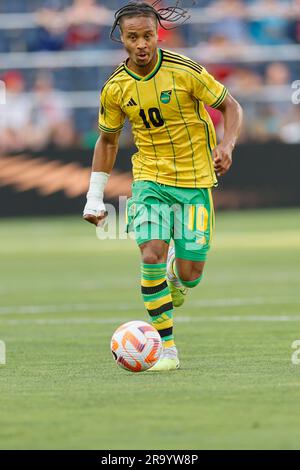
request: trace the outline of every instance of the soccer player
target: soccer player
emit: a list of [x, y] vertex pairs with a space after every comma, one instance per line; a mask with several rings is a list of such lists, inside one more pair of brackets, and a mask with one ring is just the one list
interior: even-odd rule
[[[147, 3], [131, 2], [117, 11], [111, 33], [113, 40], [115, 29], [119, 27], [121, 40], [128, 54], [127, 60], [119, 65], [102, 87], [99, 126], [101, 133], [95, 147], [90, 184], [84, 214], [85, 220], [98, 226], [107, 215], [103, 199], [104, 189], [115, 162], [118, 149], [119, 136], [126, 116], [130, 122], [138, 152], [132, 156], [133, 173], [132, 196], [127, 203], [127, 230], [134, 230], [136, 240], [141, 252], [141, 293], [153, 326], [159, 331], [164, 347], [163, 355], [151, 371], [173, 370], [179, 368], [179, 360], [173, 334], [173, 308], [182, 305], [188, 289], [193, 288], [200, 283], [208, 251], [210, 247], [214, 220], [214, 215], [211, 188], [217, 184], [216, 173], [219, 177], [228, 171], [232, 162], [232, 153], [238, 137], [242, 119], [241, 107], [224, 86], [212, 77], [203, 66], [185, 56], [158, 48], [158, 25], [164, 26], [163, 20], [176, 21], [187, 13], [176, 6], [158, 10]], [[222, 141], [217, 145], [214, 128], [204, 104], [220, 110], [224, 118], [224, 135]]]

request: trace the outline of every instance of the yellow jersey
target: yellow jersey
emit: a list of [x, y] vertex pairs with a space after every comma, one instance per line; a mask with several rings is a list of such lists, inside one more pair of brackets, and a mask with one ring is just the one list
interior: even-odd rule
[[139, 76], [128, 68], [125, 60], [108, 79], [102, 88], [99, 118], [99, 129], [108, 132], [116, 132], [122, 129], [126, 116], [131, 124], [135, 143], [138, 150], [132, 157], [133, 173], [134, 181], [147, 180], [177, 187], [204, 188], [211, 187], [217, 182], [212, 162], [212, 150], [216, 145], [216, 138], [214, 126], [204, 104], [216, 108], [223, 102], [228, 92], [226, 88], [196, 62], [180, 54], [164, 50], [158, 49], [157, 63], [152, 71], [145, 77]]

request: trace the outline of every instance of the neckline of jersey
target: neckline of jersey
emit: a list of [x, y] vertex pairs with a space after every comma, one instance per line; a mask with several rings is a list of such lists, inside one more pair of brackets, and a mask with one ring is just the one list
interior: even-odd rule
[[130, 76], [139, 81], [147, 81], [154, 77], [160, 68], [162, 63], [162, 55], [163, 57], [162, 51], [159, 47], [157, 50], [158, 54], [158, 58], [156, 63], [154, 67], [150, 73], [148, 75], [144, 76], [140, 76], [132, 71], [128, 68], [126, 63], [128, 59], [125, 60], [124, 65], [125, 70]]

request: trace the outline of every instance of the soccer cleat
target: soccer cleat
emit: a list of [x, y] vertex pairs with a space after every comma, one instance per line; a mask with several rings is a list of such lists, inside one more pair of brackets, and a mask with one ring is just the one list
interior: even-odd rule
[[173, 305], [175, 307], [180, 307], [184, 303], [186, 295], [189, 289], [183, 286], [178, 278], [175, 274], [173, 268], [173, 264], [175, 260], [175, 251], [174, 246], [170, 246], [168, 253], [167, 266], [167, 281], [170, 291], [172, 299]]
[[183, 288], [183, 287], [180, 281], [174, 272], [173, 266], [175, 259], [175, 251], [174, 246], [170, 246], [168, 251], [167, 264], [167, 280], [169, 281], [178, 288]]
[[158, 372], [174, 370], [179, 369], [180, 365], [179, 359], [177, 353], [176, 347], [172, 347], [164, 350], [159, 360], [158, 361], [154, 366], [147, 370], [147, 371], [154, 372]]
[[184, 303], [186, 294], [187, 294], [188, 290], [188, 288], [186, 288], [182, 287], [181, 289], [177, 288], [172, 282], [168, 281], [167, 281], [172, 299], [173, 306], [175, 307], [179, 307]]

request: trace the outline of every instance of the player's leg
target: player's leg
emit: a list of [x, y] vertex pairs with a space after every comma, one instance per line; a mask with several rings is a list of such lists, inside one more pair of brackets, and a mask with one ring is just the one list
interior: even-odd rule
[[164, 351], [159, 366], [154, 370], [166, 370], [175, 369], [179, 365], [176, 348], [174, 343], [173, 328], [173, 307], [172, 300], [166, 278], [166, 263], [169, 243], [171, 236], [171, 227], [168, 215], [169, 211], [167, 201], [164, 200], [164, 195], [159, 185], [153, 182], [139, 181], [133, 185], [133, 196], [127, 205], [127, 231], [133, 230], [135, 235], [135, 239], [141, 251], [141, 287], [143, 299], [152, 324], [158, 331], [162, 339], [164, 347]]
[[179, 307], [184, 303], [185, 297], [188, 291], [188, 288], [192, 288], [199, 284], [201, 280], [205, 263], [204, 261], [198, 261], [188, 260], [181, 258], [176, 258], [174, 246], [170, 246], [168, 254], [167, 271], [167, 279], [173, 302], [174, 307]]
[[190, 288], [197, 286], [201, 281], [203, 274], [205, 263], [205, 261], [198, 261], [186, 259], [175, 257], [175, 249], [174, 251], [174, 255], [168, 267], [170, 274], [174, 276], [174, 282], [178, 281], [177, 282], [178, 287], [184, 286]]
[[173, 244], [170, 244], [168, 253], [167, 264], [167, 281], [170, 291], [172, 298], [174, 308], [175, 307], [180, 307], [184, 302], [188, 289], [180, 282], [176, 268], [175, 248]]
[[174, 346], [173, 325], [173, 307], [172, 300], [166, 280], [166, 262], [168, 250], [168, 244], [166, 241], [155, 239], [139, 245], [141, 253], [141, 291], [146, 309], [150, 317], [151, 323], [158, 331], [161, 337], [165, 349]]
[[173, 334], [173, 306], [172, 299], [166, 278], [166, 263], [168, 251], [168, 242], [163, 240], [155, 239], [140, 244], [139, 246], [141, 253], [141, 289], [144, 303], [150, 317], [151, 323], [158, 331], [161, 337], [164, 348], [161, 358], [155, 366], [149, 370], [153, 371], [170, 370], [179, 368], [179, 362]]
[[[174, 237], [174, 247], [170, 247], [168, 258], [167, 273], [169, 284], [174, 306], [178, 307], [184, 302], [186, 294], [189, 288], [195, 287], [201, 282], [205, 263], [211, 243], [214, 220], [214, 213], [211, 192], [209, 189], [182, 191], [182, 198], [185, 202], [182, 206], [182, 211], [176, 213], [174, 222], [175, 232], [177, 229], [177, 236]], [[188, 193], [190, 193], [190, 199], [187, 205]]]

